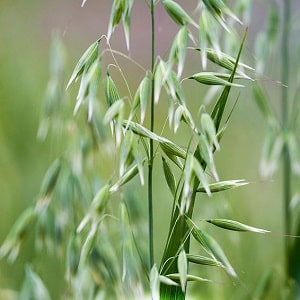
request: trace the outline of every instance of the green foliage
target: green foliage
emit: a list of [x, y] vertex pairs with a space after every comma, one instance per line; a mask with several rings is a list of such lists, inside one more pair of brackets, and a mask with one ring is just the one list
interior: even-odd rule
[[[286, 236], [297, 236], [296, 239], [284, 239], [285, 252], [285, 293], [290, 297], [296, 299], [300, 297], [300, 286], [299, 273], [300, 267], [298, 258], [294, 254], [299, 251], [299, 228], [300, 224], [299, 211], [293, 207], [293, 199], [298, 198], [299, 187], [292, 182], [299, 180], [299, 140], [297, 140], [297, 129], [294, 121], [295, 116], [293, 112], [299, 111], [299, 104], [297, 100], [291, 98], [292, 91], [291, 86], [295, 85], [296, 91], [299, 86], [299, 82], [295, 81], [291, 74], [292, 67], [290, 62], [294, 54], [292, 49], [290, 40], [296, 30], [292, 23], [291, 13], [292, 9], [291, 1], [284, 1], [282, 17], [280, 14], [280, 7], [275, 3], [271, 3], [269, 9], [269, 14], [266, 27], [260, 34], [256, 42], [257, 70], [260, 72], [266, 68], [267, 57], [280, 60], [281, 88], [281, 102], [280, 117], [277, 115], [276, 108], [270, 104], [273, 99], [265, 91], [261, 84], [253, 86], [253, 90], [254, 98], [268, 126], [263, 146], [260, 168], [262, 177], [265, 178], [271, 178], [277, 172], [282, 161], [282, 174], [284, 213], [284, 231]], [[281, 45], [281, 51], [280, 55], [273, 50], [277, 45]]]
[[[214, 156], [220, 149], [220, 142], [231, 114], [227, 117], [231, 89], [243, 87], [235, 81], [252, 79], [245, 72], [253, 69], [240, 61], [247, 33], [247, 28], [235, 53], [226, 54], [222, 50], [221, 35], [235, 31], [233, 21], [242, 22], [222, 0], [197, 1], [193, 15], [174, 0], [148, 1], [152, 20], [152, 46], [154, 46], [156, 30], [154, 14], [157, 4], [162, 7], [179, 28], [170, 46], [169, 51], [164, 57], [155, 56], [155, 46], [148, 54], [153, 58], [151, 67], [145, 68], [135, 91], [131, 92], [131, 87], [116, 57], [118, 53], [113, 51], [109, 40], [122, 20], [127, 48], [130, 48], [130, 28], [131, 14], [134, 1], [115, 0], [112, 5], [107, 36], [102, 36], [90, 45], [78, 61], [66, 86], [68, 90], [80, 79], [73, 118], [66, 118], [64, 114], [63, 91], [62, 87], [64, 63], [62, 43], [57, 37], [54, 41], [51, 76], [42, 119], [41, 137], [46, 138], [50, 125], [54, 134], [65, 136], [63, 152], [51, 165], [45, 175], [36, 205], [23, 212], [0, 249], [0, 257], [9, 256], [13, 261], [18, 254], [22, 242], [30, 229], [36, 228], [36, 238], [39, 248], [47, 247], [62, 251], [66, 258], [66, 276], [69, 287], [69, 296], [74, 299], [142, 299], [151, 294], [153, 299], [185, 299], [190, 282], [194, 281], [200, 285], [214, 281], [204, 277], [189, 268], [190, 262], [197, 266], [199, 271], [204, 266], [224, 270], [234, 278], [238, 276], [221, 245], [213, 235], [196, 224], [193, 214], [196, 201], [206, 199], [214, 193], [245, 185], [246, 180], [220, 180]], [[165, 213], [171, 218], [166, 241], [153, 240], [153, 202], [159, 206], [160, 202], [154, 202], [152, 191], [161, 189], [153, 184], [153, 169], [160, 156], [167, 187], [171, 192], [167, 201], [172, 203], [172, 209]], [[195, 97], [186, 96], [185, 85], [187, 79], [193, 79], [194, 85], [220, 85], [223, 89], [211, 108], [199, 103], [198, 114], [191, 109]], [[50, 298], [40, 278], [29, 268], [21, 294], [26, 298]], [[227, 230], [267, 233], [267, 231], [232, 220], [212, 218], [205, 221]], [[185, 66], [190, 50], [198, 54], [205, 70], [207, 59], [211, 62], [212, 71], [200, 70], [193, 74], [186, 74]], [[183, 128], [188, 129], [184, 140], [179, 142], [176, 135], [169, 134], [165, 127], [157, 127], [154, 119], [159, 109], [164, 112], [164, 102], [168, 103], [167, 113], [164, 117], [174, 133]], [[146, 243], [143, 218], [137, 208], [141, 202], [143, 207], [148, 206], [148, 225], [149, 239]], [[154, 263], [153, 243], [163, 243], [164, 251], [159, 263]], [[193, 252], [191, 241], [195, 242], [209, 257], [203, 256]], [[266, 115], [271, 115], [259, 91], [258, 100]], [[148, 199], [135, 193], [139, 185], [148, 191]], [[291, 148], [295, 152], [295, 142], [292, 135], [284, 137]], [[105, 174], [104, 161], [112, 167], [110, 175]], [[123, 81], [123, 86], [117, 79], [117, 74], [111, 71], [114, 66]], [[279, 150], [268, 156], [272, 161], [282, 148], [279, 144]], [[60, 130], [55, 131], [55, 124], [58, 120], [61, 124]], [[144, 178], [145, 168], [148, 167], [147, 186]], [[215, 32], [210, 30], [210, 24], [219, 29]], [[275, 144], [272, 140], [266, 152]], [[112, 138], [108, 137], [110, 127]], [[123, 54], [130, 62], [133, 60]], [[53, 116], [53, 123], [48, 119]]]

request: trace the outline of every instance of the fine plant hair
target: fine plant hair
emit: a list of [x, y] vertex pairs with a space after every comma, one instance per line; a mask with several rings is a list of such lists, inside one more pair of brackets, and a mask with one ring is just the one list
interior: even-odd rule
[[[284, 266], [285, 289], [281, 296], [290, 299], [298, 299], [300, 295], [300, 263], [299, 259], [300, 243], [299, 239], [300, 231], [299, 204], [299, 185], [294, 183], [299, 182], [300, 169], [299, 152], [299, 140], [297, 137], [297, 121], [299, 110], [299, 67], [296, 63], [294, 66], [290, 63], [298, 61], [297, 53], [293, 50], [299, 48], [299, 43], [292, 42], [291, 38], [296, 32], [297, 27], [293, 18], [297, 13], [292, 13], [292, 1], [288, 0], [279, 5], [276, 1], [271, 1], [268, 5], [268, 10], [269, 14], [267, 20], [266, 28], [260, 32], [256, 41], [256, 52], [257, 64], [256, 69], [262, 73], [266, 72], [268, 64], [268, 60], [280, 60], [279, 69], [281, 81], [280, 85], [281, 91], [279, 109], [271, 105], [275, 96], [270, 95], [264, 87], [261, 81], [253, 86], [253, 94], [259, 108], [267, 124], [267, 130], [263, 146], [262, 155], [260, 166], [261, 174], [263, 178], [271, 178], [276, 173], [282, 161], [282, 186], [283, 192], [282, 196], [283, 208], [284, 240], [285, 268]], [[280, 53], [273, 50], [278, 48]], [[292, 73], [298, 76], [291, 76]]]
[[[217, 268], [234, 279], [239, 276], [216, 238], [204, 228], [203, 223], [225, 230], [244, 232], [268, 233], [268, 231], [225, 218], [196, 220], [193, 215], [195, 204], [199, 198], [207, 199], [216, 193], [248, 184], [244, 179], [220, 180], [214, 158], [215, 151], [220, 151], [220, 141], [225, 138], [235, 99], [231, 93], [232, 89], [242, 91], [244, 81], [252, 82], [253, 68], [240, 61], [247, 34], [247, 29], [237, 15], [243, 15], [245, 8], [238, 4], [232, 10], [221, 0], [200, 0], [192, 9], [183, 1], [163, 0], [145, 0], [144, 10], [151, 16], [151, 49], [144, 49], [152, 60], [148, 67], [126, 54], [114, 49], [110, 41], [117, 26], [123, 26], [127, 50], [131, 49], [130, 34], [131, 15], [134, 5], [134, 0], [113, 0], [107, 33], [100, 33], [79, 59], [67, 83], [65, 81], [65, 51], [61, 39], [56, 35], [51, 49], [50, 78], [45, 97], [43, 114], [38, 134], [41, 139], [53, 134], [61, 144], [61, 154], [53, 162], [45, 174], [37, 201], [20, 216], [0, 249], [0, 257], [6, 256], [13, 261], [18, 256], [21, 245], [31, 230], [35, 227], [37, 248], [60, 249], [66, 261], [66, 279], [68, 283], [68, 296], [73, 299], [144, 299], [148, 296], [154, 299], [185, 299], [190, 281], [197, 282], [200, 286], [211, 282], [213, 278], [204, 278], [190, 271], [189, 264]], [[156, 56], [156, 26], [155, 11], [162, 8], [178, 30], [164, 56]], [[161, 201], [172, 202], [172, 208], [167, 213], [170, 220], [166, 241], [155, 239], [153, 206], [159, 206]], [[37, 289], [43, 299], [50, 299], [46, 286], [34, 270], [28, 266], [21, 293], [38, 299]], [[204, 105], [204, 92], [187, 97], [186, 91], [187, 81], [197, 86], [218, 87], [209, 105]], [[141, 74], [137, 88], [131, 86], [121, 62], [125, 58]], [[164, 184], [169, 189], [168, 199], [154, 199], [154, 192], [162, 187], [154, 177], [155, 168], [160, 168], [164, 176]], [[185, 65], [191, 54], [198, 57], [199, 70], [191, 75]], [[75, 103], [66, 96], [65, 88], [74, 92], [77, 82], [79, 86]], [[155, 258], [154, 249], [158, 243], [163, 243], [164, 250], [161, 259]], [[163, 112], [167, 102], [165, 122], [162, 126], [156, 121], [158, 111]], [[200, 255], [191, 250], [191, 240], [207, 255]], [[142, 216], [144, 207], [148, 207], [146, 227]], [[176, 133], [182, 129], [187, 133], [183, 139], [179, 139]], [[191, 108], [195, 101], [200, 102], [196, 111]], [[229, 52], [223, 50], [225, 43]], [[173, 133], [168, 134], [167, 125]]]

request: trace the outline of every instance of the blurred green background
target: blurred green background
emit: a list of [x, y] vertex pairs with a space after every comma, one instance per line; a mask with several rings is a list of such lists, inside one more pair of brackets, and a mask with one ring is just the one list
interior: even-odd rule
[[[111, 2], [89, 0], [84, 8], [80, 7], [80, 1], [33, 1], [2, 1], [0, 3], [0, 187], [1, 194], [0, 207], [0, 242], [2, 243], [12, 225], [23, 210], [35, 202], [44, 173], [56, 154], [50, 139], [40, 142], [36, 139], [42, 104], [49, 73], [49, 50], [52, 34], [56, 29], [60, 32], [66, 45], [68, 62], [66, 73], [71, 74], [72, 68], [83, 51], [102, 34], [106, 32]], [[234, 283], [224, 275], [214, 274], [217, 284], [194, 286], [195, 291], [202, 289], [206, 291], [208, 299], [216, 299], [219, 289], [224, 290], [236, 299], [244, 295], [245, 291], [254, 289], [263, 273], [271, 268], [275, 269], [275, 279], [269, 299], [277, 299], [284, 276], [283, 269], [283, 255], [281, 181], [278, 175], [266, 182], [261, 182], [258, 171], [262, 142], [267, 127], [253, 100], [251, 90], [247, 87], [242, 91], [238, 104], [221, 145], [222, 150], [217, 155], [217, 165], [221, 179], [237, 179], [244, 178], [252, 182], [248, 186], [219, 195], [198, 205], [195, 218], [231, 217], [247, 224], [271, 230], [272, 235], [238, 234], [209, 228], [216, 235], [240, 277], [240, 281]], [[46, 249], [43, 253], [35, 252], [32, 238], [25, 243], [16, 262], [11, 264], [4, 260], [0, 262], [0, 299], [8, 299], [9, 290], [19, 290], [23, 279], [25, 262], [34, 264], [37, 271], [48, 287], [53, 299], [59, 299], [66, 287], [64, 280], [64, 262], [61, 258], [48, 255]], [[132, 48], [130, 55], [147, 67], [150, 61], [149, 20], [147, 14], [144, 19], [139, 16], [141, 11], [147, 13], [144, 1], [136, 1], [132, 23]], [[266, 6], [259, 1], [254, 8], [249, 37], [244, 56], [253, 64], [253, 42], [258, 28], [264, 24]], [[176, 29], [160, 10], [157, 14], [158, 26], [158, 53], [167, 48]], [[158, 200], [154, 203], [155, 211], [155, 234], [158, 242], [166, 237], [168, 223], [164, 223], [164, 210], [161, 205], [169, 206]], [[114, 48], [126, 51], [122, 31], [118, 30], [111, 43]], [[277, 96], [281, 87], [271, 82], [266, 83], [270, 94], [274, 96], [274, 106], [278, 104]], [[278, 79], [278, 63], [271, 61], [267, 76]], [[191, 85], [188, 96], [197, 98], [198, 106], [201, 95], [198, 86]], [[167, 199], [168, 191], [160, 187], [154, 199]], [[159, 261], [164, 245], [157, 243], [155, 260]], [[132, 74], [128, 71], [133, 83], [137, 81], [139, 76], [133, 67]], [[189, 65], [191, 72], [195, 71], [195, 65], [192, 61]], [[232, 101], [237, 97], [233, 94]]]

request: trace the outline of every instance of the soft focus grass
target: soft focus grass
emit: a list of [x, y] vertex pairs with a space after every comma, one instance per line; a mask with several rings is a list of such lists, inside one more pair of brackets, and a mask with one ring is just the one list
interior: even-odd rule
[[[0, 238], [2, 242], [15, 220], [26, 207], [33, 202], [38, 192], [42, 177], [51, 159], [51, 144], [38, 142], [36, 136], [42, 99], [47, 79], [48, 67], [47, 55], [50, 42], [49, 30], [43, 27], [42, 19], [38, 18], [40, 10], [35, 2], [23, 2], [6, 3], [2, 1], [0, 5], [0, 24], [1, 28], [0, 35], [1, 44], [0, 55], [1, 64], [0, 71], [0, 162], [0, 187], [1, 193], [0, 216]], [[0, 289], [19, 289], [24, 273], [23, 265], [25, 261], [29, 262], [37, 262], [46, 277], [52, 281], [52, 291], [59, 291], [62, 279], [59, 273], [60, 265], [56, 259], [50, 258], [46, 260], [44, 255], [37, 255], [33, 249], [33, 239], [30, 239], [16, 263], [10, 264], [3, 260], [0, 264]], [[55, 283], [52, 278], [60, 279]]]
[[[106, 24], [108, 11], [103, 10], [97, 14], [97, 5], [92, 1], [81, 11], [79, 3], [75, 4], [68, 1], [61, 6], [60, 1], [52, 1], [44, 4], [38, 1], [23, 1], [19, 0], [12, 4], [7, 1], [0, 2], [0, 38], [1, 42], [0, 57], [0, 187], [1, 194], [0, 211], [0, 241], [2, 242], [21, 211], [34, 201], [39, 189], [43, 175], [54, 155], [59, 150], [53, 148], [51, 141], [39, 142], [36, 137], [42, 100], [48, 77], [48, 56], [52, 30], [57, 27], [66, 32], [64, 39], [67, 44], [70, 65], [75, 64], [72, 55], [78, 57], [89, 42], [97, 36], [100, 24]], [[278, 233], [282, 232], [282, 220], [279, 178], [275, 177], [271, 182], [260, 182], [258, 171], [261, 143], [265, 128], [264, 124], [250, 94], [245, 91], [242, 95], [221, 145], [222, 151], [217, 156], [217, 166], [221, 178], [226, 179], [244, 178], [254, 182], [249, 186], [238, 190], [230, 191], [201, 203], [195, 213], [200, 218], [233, 217], [246, 223]], [[260, 236], [260, 235], [229, 233], [209, 227], [220, 242], [240, 277], [240, 281], [234, 285], [228, 277], [203, 269], [203, 274], [211, 278], [216, 278], [217, 284], [203, 284], [192, 289], [195, 294], [200, 287], [207, 291], [207, 298], [212, 299], [225, 298], [231, 296], [241, 299], [247, 295], [247, 289], [253, 290], [258, 283], [259, 279], [267, 269], [273, 267], [277, 270], [275, 282], [280, 283], [282, 276], [282, 239], [280, 235]], [[47, 251], [35, 253], [32, 238], [26, 242], [21, 255], [13, 265], [4, 261], [0, 261], [0, 289], [19, 289], [24, 271], [24, 261], [35, 263], [38, 267], [37, 271], [48, 286], [54, 300], [58, 298], [66, 287], [63, 280], [63, 259], [49, 255]], [[169, 207], [172, 203], [164, 203], [169, 191], [158, 188], [154, 195], [154, 232], [156, 240], [165, 240], [167, 232], [167, 223], [161, 224], [157, 220], [164, 220], [164, 206]], [[269, 299], [278, 294], [281, 284], [273, 285], [273, 291]], [[155, 260], [159, 261], [163, 249], [155, 248]], [[201, 101], [198, 88], [189, 92], [195, 95], [196, 101]], [[143, 59], [145, 49], [138, 48], [137, 59]], [[162, 172], [158, 170], [157, 183], [163, 177]], [[157, 121], [164, 123], [157, 114]], [[106, 28], [99, 30], [104, 32]]]

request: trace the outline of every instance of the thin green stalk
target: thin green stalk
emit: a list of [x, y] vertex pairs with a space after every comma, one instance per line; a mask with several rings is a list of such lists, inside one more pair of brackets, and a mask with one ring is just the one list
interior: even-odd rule
[[[287, 145], [285, 145], [283, 151], [283, 194], [284, 208], [285, 234], [290, 236], [291, 232], [291, 219], [289, 207], [289, 203], [291, 198], [291, 167], [289, 151]], [[282, 83], [287, 86], [289, 82], [289, 49], [290, 27], [290, 0], [285, 0], [283, 6], [283, 21], [282, 42]], [[282, 116], [282, 126], [285, 134], [289, 129], [288, 96], [288, 89], [284, 85], [282, 88], [281, 102]], [[285, 255], [286, 275], [289, 276], [289, 243], [288, 239], [285, 239]]]
[[[149, 260], [150, 266], [149, 264], [150, 270], [154, 263], [153, 227], [153, 173], [154, 151], [153, 141], [154, 140], [150, 139], [150, 147], [148, 171], [148, 206], [149, 228]], [[150, 129], [153, 133], [154, 127], [155, 116], [154, 109], [154, 81], [155, 47], [155, 30], [154, 7], [154, 0], [151, 0], [151, 5], [150, 9], [151, 11], [151, 46], [152, 44], [151, 53], [151, 69], [152, 73], [151, 96], [151, 104], [150, 125]]]

